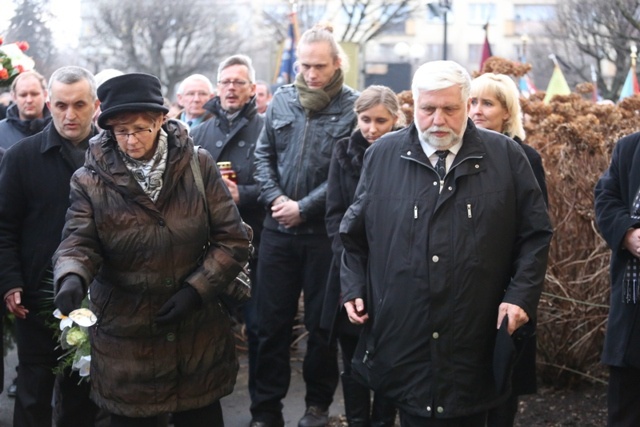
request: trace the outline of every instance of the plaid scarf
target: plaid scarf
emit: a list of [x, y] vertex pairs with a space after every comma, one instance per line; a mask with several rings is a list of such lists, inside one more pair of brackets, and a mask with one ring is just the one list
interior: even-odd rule
[[[633, 255], [626, 265], [623, 293], [623, 302], [636, 304], [640, 295], [639, 291], [640, 285], [640, 260]], [[631, 210], [630, 217], [636, 221], [640, 221], [640, 188], [635, 197]]]

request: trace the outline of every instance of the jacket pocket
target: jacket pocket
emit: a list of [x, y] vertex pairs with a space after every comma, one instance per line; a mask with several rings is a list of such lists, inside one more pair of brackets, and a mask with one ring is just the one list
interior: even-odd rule
[[273, 132], [275, 133], [276, 137], [275, 139], [276, 149], [278, 153], [285, 151], [289, 143], [293, 136], [293, 128], [294, 116], [283, 116], [281, 117], [275, 117], [272, 121]]

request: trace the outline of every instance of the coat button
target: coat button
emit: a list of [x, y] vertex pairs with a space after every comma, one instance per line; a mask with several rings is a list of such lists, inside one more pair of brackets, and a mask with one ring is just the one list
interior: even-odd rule
[[410, 150], [409, 151], [408, 150], [406, 154], [410, 156], [412, 154]]
[[477, 169], [480, 167], [479, 164], [475, 164], [474, 168], [475, 167]]
[[439, 334], [438, 332], [434, 332], [432, 335], [433, 339], [437, 339], [439, 338]]
[[433, 184], [435, 186], [437, 186], [439, 184], [438, 181], [434, 181]]
[[428, 412], [431, 412], [431, 407], [429, 406], [427, 406], [426, 409]]
[[242, 140], [238, 142], [238, 147], [242, 148], [243, 147], [246, 145], [245, 141]]
[[170, 342], [173, 342], [175, 339], [175, 333], [168, 333], [166, 336], [166, 340]]
[[436, 255], [435, 254], [432, 258], [432, 261], [435, 263], [439, 262], [439, 257]]
[[449, 186], [448, 189], [450, 191], [454, 190], [453, 189], [453, 187]]
[[171, 287], [173, 284], [173, 280], [168, 278], [164, 280], [164, 285], [167, 287]]
[[159, 220], [159, 223], [158, 221], [159, 226], [164, 227], [165, 225], [165, 221], [163, 220]]
[[223, 146], [223, 141], [219, 140], [218, 140], [215, 145], [219, 148]]
[[440, 406], [438, 406], [436, 410], [438, 413], [442, 414], [444, 412], [444, 408]]

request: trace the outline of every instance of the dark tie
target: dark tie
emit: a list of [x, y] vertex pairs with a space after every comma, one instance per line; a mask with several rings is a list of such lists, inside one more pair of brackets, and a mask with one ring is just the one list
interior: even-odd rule
[[438, 159], [435, 168], [440, 178], [440, 180], [444, 180], [444, 179], [446, 172], [446, 159], [449, 153], [449, 150], [437, 150], [435, 152], [438, 157]]

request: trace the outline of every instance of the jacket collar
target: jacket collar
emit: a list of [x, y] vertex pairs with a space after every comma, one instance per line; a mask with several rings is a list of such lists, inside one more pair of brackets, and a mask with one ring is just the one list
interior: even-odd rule
[[9, 123], [25, 135], [33, 135], [43, 130], [51, 120], [51, 116], [46, 104], [43, 110], [43, 117], [34, 119], [24, 120], [20, 119], [19, 115], [19, 111], [16, 104], [13, 104], [8, 107], [6, 119], [8, 123]]
[[[59, 149], [64, 143], [71, 143], [60, 135], [55, 127], [53, 121], [50, 121], [47, 125], [42, 131], [44, 137], [42, 141], [41, 149], [41, 153], [44, 153], [50, 150], [55, 148]], [[97, 133], [97, 129], [93, 124], [90, 133], [86, 139], [90, 139], [94, 137]]]

